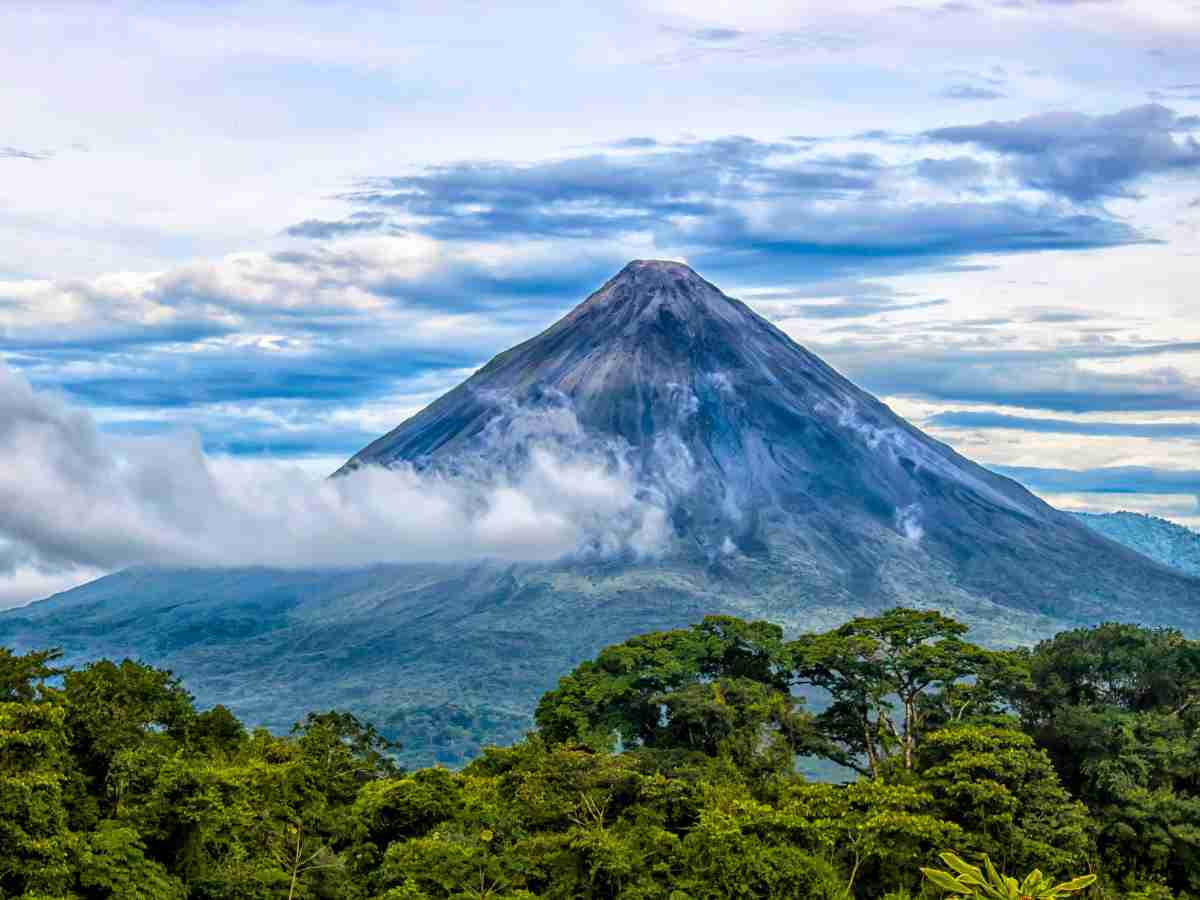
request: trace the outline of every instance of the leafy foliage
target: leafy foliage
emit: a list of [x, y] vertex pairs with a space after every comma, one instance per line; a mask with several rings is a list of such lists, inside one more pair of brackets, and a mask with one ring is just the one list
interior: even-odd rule
[[[0, 655], [0, 900], [7, 898], [457, 900], [464, 898], [654, 900], [907, 898], [934, 885], [958, 896], [1051, 898], [1087, 889], [1099, 896], [1175, 900], [1194, 896], [1198, 842], [1196, 701], [1200, 680], [1195, 644], [1176, 634], [1118, 625], [1068, 632], [1028, 652], [996, 653], [964, 642], [962, 626], [936, 613], [894, 610], [789, 642], [776, 625], [712, 616], [692, 628], [648, 634], [608, 648], [564, 677], [537, 707], [538, 730], [507, 748], [490, 747], [460, 772], [435, 767], [406, 773], [394, 761], [398, 748], [350, 712], [310, 713], [285, 736], [246, 728], [223, 706], [199, 712], [173, 675], [127, 660], [60, 671], [55, 651]], [[863, 776], [847, 784], [808, 783], [794, 772], [798, 752], [857, 764]], [[804, 685], [824, 687], [833, 699], [817, 716], [804, 711], [795, 690]], [[1004, 870], [1034, 871], [1020, 883], [996, 874], [992, 859]], [[962, 851], [940, 857], [949, 870], [929, 868], [945, 845]]]
[[1055, 900], [1084, 890], [1096, 881], [1096, 875], [1090, 874], [1056, 884], [1036, 868], [1022, 881], [998, 873], [987, 854], [983, 856], [983, 868], [968, 863], [953, 853], [945, 852], [940, 857], [954, 872], [923, 867], [922, 872], [936, 886], [952, 894], [1001, 900]]
[[1048, 752], [1067, 789], [1087, 805], [1097, 822], [1097, 843], [1101, 859], [1116, 878], [1133, 885], [1157, 878], [1176, 891], [1200, 891], [1200, 645], [1175, 631], [1113, 623], [1065, 632], [1038, 645], [1029, 656], [1029, 681], [1013, 692], [1026, 731]]
[[832, 703], [820, 718], [820, 727], [850, 754], [861, 752], [875, 776], [890, 757], [898, 753], [906, 769], [911, 769], [919, 739], [931, 722], [952, 715], [947, 704], [955, 687], [962, 696], [961, 683], [980, 674], [997, 655], [960, 639], [968, 627], [936, 612], [895, 608], [875, 618], [859, 617], [830, 632], [802, 636], [788, 647], [795, 660], [796, 682], [826, 689], [832, 696]]

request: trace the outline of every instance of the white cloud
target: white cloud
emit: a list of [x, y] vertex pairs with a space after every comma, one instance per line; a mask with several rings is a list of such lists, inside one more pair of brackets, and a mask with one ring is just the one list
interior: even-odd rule
[[0, 610], [24, 605], [32, 601], [44, 598], [78, 586], [106, 574], [104, 571], [78, 567], [72, 567], [64, 571], [43, 571], [36, 567], [22, 566], [7, 572], [0, 572]]
[[[539, 445], [536, 415], [524, 423], [536, 438], [527, 464], [490, 478], [460, 477], [369, 467], [339, 479], [319, 479], [295, 466], [259, 461], [208, 458], [193, 440], [174, 438], [113, 439], [100, 434], [88, 414], [41, 393], [0, 367], [0, 538], [9, 552], [0, 557], [0, 598], [11, 602], [36, 585], [59, 587], [83, 571], [112, 570], [135, 564], [226, 566], [334, 567], [372, 563], [479, 559], [546, 560], [569, 554], [653, 553], [667, 535], [663, 509], [636, 497], [637, 487], [630, 468], [605, 462], [605, 456], [555, 439]], [[553, 432], [572, 431], [569, 421], [546, 425]]]

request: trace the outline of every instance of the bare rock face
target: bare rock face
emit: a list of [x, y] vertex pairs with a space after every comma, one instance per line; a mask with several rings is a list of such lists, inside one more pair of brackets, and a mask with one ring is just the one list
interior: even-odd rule
[[1200, 617], [1200, 582], [1112, 542], [1008, 480], [973, 463], [913, 427], [749, 309], [677, 262], [634, 261], [547, 331], [499, 355], [471, 378], [354, 456], [337, 474], [367, 465], [406, 466], [477, 479], [521, 468], [536, 444], [623, 469], [667, 523], [665, 544], [655, 554], [580, 554], [549, 564], [398, 565], [348, 571], [130, 570], [0, 616], [0, 646], [63, 646], [72, 660], [130, 654], [175, 670], [203, 704], [224, 703], [249, 721], [283, 729], [310, 709], [349, 708], [405, 743], [407, 764], [463, 761], [487, 742], [520, 738], [539, 695], [576, 662], [636, 633], [685, 625], [717, 611], [778, 622], [791, 632], [832, 627], [849, 617], [899, 604], [941, 609], [972, 625], [975, 638], [1000, 645], [1028, 641], [1069, 626], [1112, 619], [1178, 626], [1194, 633]]

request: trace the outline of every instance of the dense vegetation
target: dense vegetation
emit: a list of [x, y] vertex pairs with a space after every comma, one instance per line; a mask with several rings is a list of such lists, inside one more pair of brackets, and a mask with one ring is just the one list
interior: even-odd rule
[[[1069, 888], [1095, 897], [1200, 898], [1200, 644], [1171, 631], [1116, 624], [1066, 632], [1029, 650], [993, 652], [964, 641], [965, 627], [936, 613], [898, 609], [788, 642], [776, 625], [714, 616], [689, 629], [648, 634], [607, 649], [569, 674], [538, 705], [535, 731], [511, 748], [490, 748], [459, 773], [437, 768], [401, 772], [386, 739], [348, 713], [311, 714], [286, 736], [247, 730], [222, 706], [201, 713], [171, 674], [126, 660], [60, 671], [53, 651], [16, 655], [0, 649], [0, 898], [556, 898], [892, 898], [1007, 891], [996, 870], [1020, 877], [1030, 896], [1060, 896]], [[810, 783], [795, 774], [798, 756], [845, 766], [847, 783]], [[1087, 873], [1100, 877], [1057, 892], [1055, 884]], [[821, 698], [809, 712], [801, 695]]]
[[1073, 514], [1087, 526], [1109, 538], [1159, 562], [1188, 574], [1200, 577], [1200, 532], [1161, 518], [1135, 512], [1121, 511], [1103, 514], [1079, 513]]

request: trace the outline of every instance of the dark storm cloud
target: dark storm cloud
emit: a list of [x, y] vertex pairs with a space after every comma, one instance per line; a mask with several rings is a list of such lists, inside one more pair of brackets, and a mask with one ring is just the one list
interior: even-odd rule
[[946, 428], [997, 428], [1039, 433], [1052, 433], [1097, 436], [1141, 437], [1160, 439], [1185, 438], [1200, 438], [1200, 423], [1164, 422], [1152, 422], [1146, 423], [1079, 421], [1020, 416], [991, 412], [961, 411], [949, 411], [934, 415], [925, 421], [927, 425]]
[[1006, 156], [1011, 173], [1025, 185], [1079, 202], [1133, 195], [1132, 185], [1139, 177], [1173, 170], [1200, 169], [1200, 143], [1189, 132], [1196, 128], [1195, 117], [1182, 117], [1163, 105], [1151, 104], [1096, 117], [1074, 112], [1047, 113], [1009, 121], [991, 121], [977, 125], [943, 128], [928, 132], [927, 137], [949, 143], [974, 145]]

